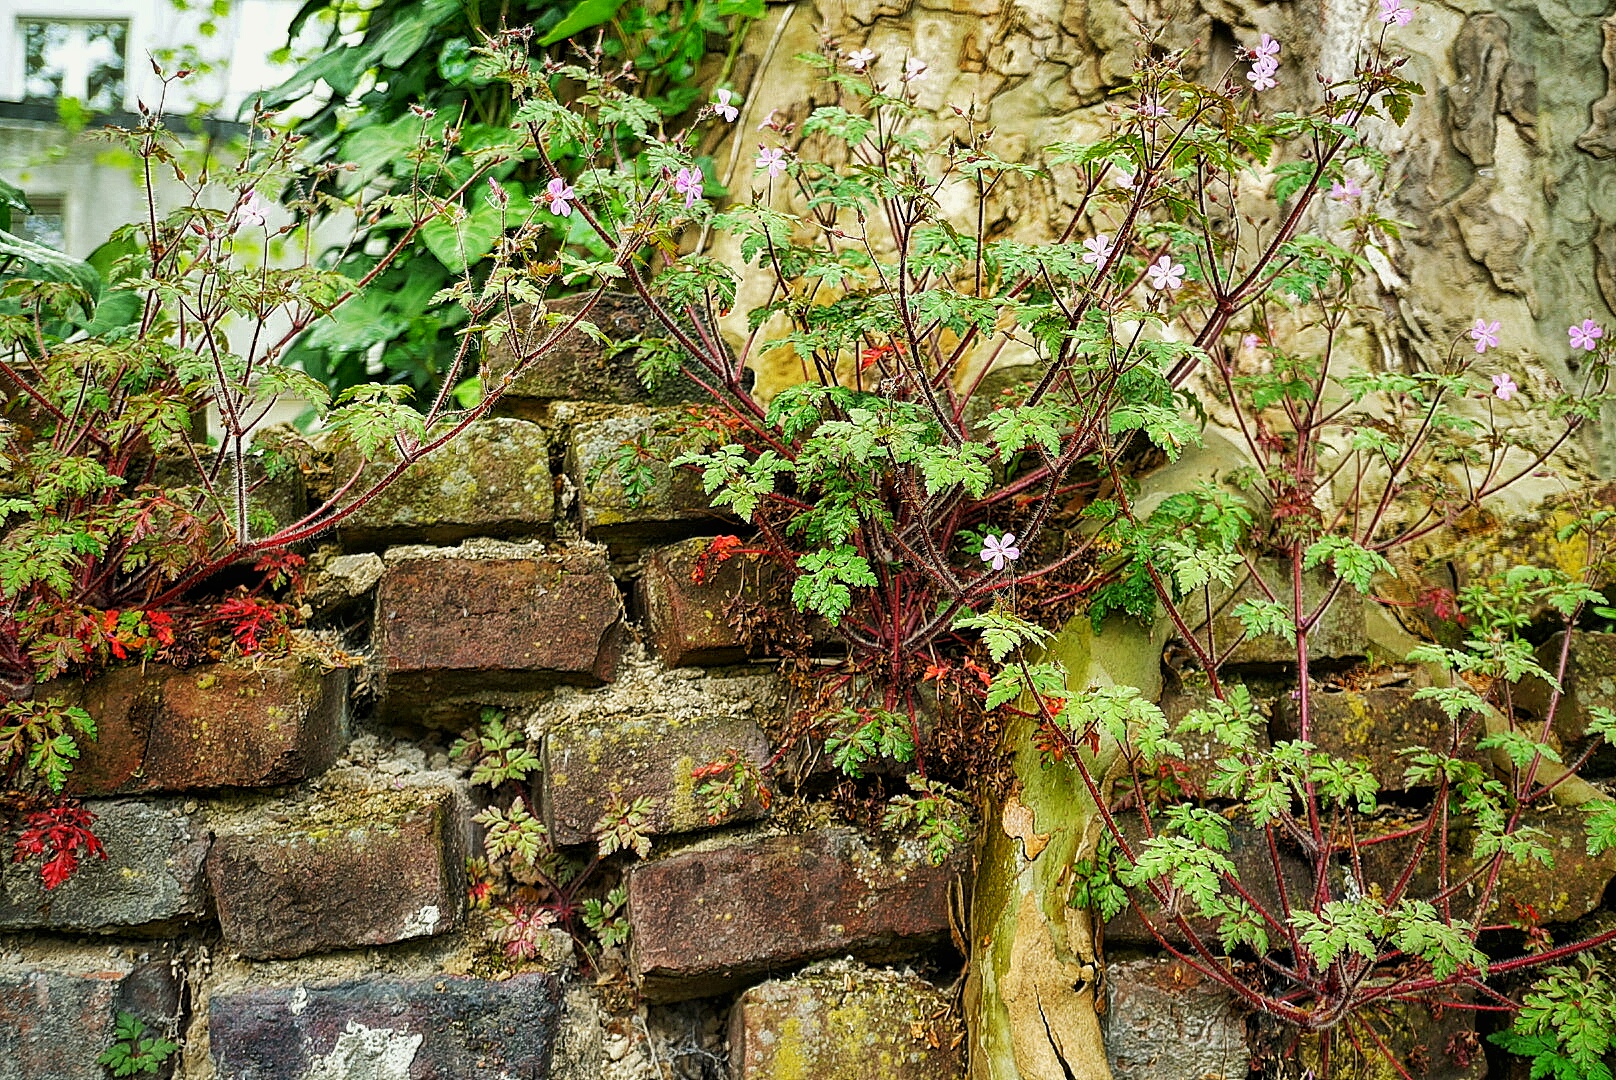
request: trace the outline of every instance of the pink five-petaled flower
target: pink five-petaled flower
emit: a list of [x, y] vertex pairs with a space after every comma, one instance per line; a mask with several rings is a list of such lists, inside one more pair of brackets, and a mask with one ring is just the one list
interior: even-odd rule
[[1469, 336], [1475, 341], [1475, 351], [1479, 354], [1485, 353], [1486, 349], [1498, 347], [1500, 323], [1496, 319], [1489, 324], [1485, 320], [1478, 318], [1473, 328], [1469, 332]]
[[773, 179], [786, 169], [786, 151], [781, 148], [766, 148], [760, 145], [760, 152], [756, 161], [756, 169], [767, 169], [769, 177]]
[[1601, 326], [1590, 319], [1586, 319], [1579, 325], [1574, 325], [1568, 328], [1570, 343], [1571, 348], [1592, 351], [1596, 348], [1596, 341], [1603, 337], [1603, 330]]
[[1103, 233], [1082, 242], [1086, 252], [1082, 258], [1083, 263], [1100, 267], [1111, 255], [1112, 243], [1108, 235]]
[[1153, 96], [1142, 97], [1137, 107], [1141, 115], [1148, 119], [1159, 119], [1168, 115], [1168, 110], [1160, 104], [1159, 100]]
[[566, 183], [562, 178], [558, 177], [550, 180], [542, 197], [548, 202], [548, 210], [557, 216], [568, 217], [572, 211], [571, 203], [575, 198], [574, 188]]
[[1264, 55], [1259, 57], [1253, 62], [1247, 77], [1252, 83], [1254, 90], [1259, 92], [1277, 86], [1275, 77], [1279, 63], [1273, 55]]
[[1329, 193], [1330, 197], [1337, 200], [1344, 201], [1355, 199], [1362, 195], [1362, 188], [1360, 183], [1354, 179], [1348, 178], [1344, 184], [1340, 181], [1333, 181]]
[[1262, 59], [1270, 59], [1277, 56], [1281, 47], [1280, 43], [1268, 34], [1264, 33], [1258, 46], [1252, 50], [1255, 57]]
[[1507, 403], [1513, 395], [1519, 388], [1508, 373], [1501, 373], [1491, 377], [1495, 395]]
[[1170, 255], [1164, 254], [1146, 269], [1147, 282], [1151, 288], [1158, 290], [1177, 290], [1182, 286], [1185, 272], [1184, 265], [1175, 263]]
[[676, 175], [675, 182], [675, 188], [676, 192], [685, 196], [685, 206], [687, 210], [693, 207], [694, 203], [701, 197], [704, 184], [703, 171], [698, 167], [687, 168], [681, 168]]
[[741, 99], [735, 98], [729, 89], [718, 89], [717, 94], [717, 100], [712, 103], [715, 113], [727, 122], [733, 123], [738, 119], [739, 113], [737, 106]]
[[254, 190], [249, 190], [243, 199], [237, 211], [237, 220], [242, 225], [250, 227], [259, 227], [267, 225], [267, 216], [271, 205]]
[[988, 536], [984, 538], [980, 556], [983, 562], [991, 564], [994, 570], [1003, 570], [1007, 562], [1014, 562], [1019, 559], [1021, 552], [1015, 545], [1016, 537], [1014, 533], [1006, 533], [999, 537]]
[[1412, 20], [1413, 14], [1412, 10], [1401, 6], [1400, 0], [1380, 0], [1380, 6], [1381, 10], [1378, 19], [1385, 24], [1394, 23], [1399, 26], [1405, 26]]
[[869, 66], [878, 57], [875, 52], [867, 48], [863, 48], [847, 54], [847, 59], [850, 67], [853, 71], [862, 73], [867, 70]]
[[907, 83], [926, 79], [928, 64], [917, 57], [911, 56], [906, 59], [902, 81]]

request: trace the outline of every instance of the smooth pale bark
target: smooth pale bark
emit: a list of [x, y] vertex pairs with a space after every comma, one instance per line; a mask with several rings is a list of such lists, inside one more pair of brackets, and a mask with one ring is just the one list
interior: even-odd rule
[[[1005, 731], [1018, 781], [1006, 804], [993, 807], [984, 826], [972, 912], [972, 958], [965, 996], [971, 1039], [971, 1080], [1111, 1080], [1094, 1001], [1096, 958], [1089, 912], [1070, 907], [1073, 862], [1092, 855], [1103, 825], [1094, 802], [1074, 768], [1060, 764], [1046, 768], [1032, 742], [1037, 724], [1022, 719]], [[1081, 616], [1066, 626], [1047, 651], [1066, 665], [1074, 691], [1094, 685], [1132, 685], [1153, 699], [1160, 693], [1160, 641], [1133, 621], [1111, 620], [1101, 635], [1094, 634], [1087, 619]], [[1117, 757], [1117, 746], [1104, 744], [1088, 768], [1103, 776]]]

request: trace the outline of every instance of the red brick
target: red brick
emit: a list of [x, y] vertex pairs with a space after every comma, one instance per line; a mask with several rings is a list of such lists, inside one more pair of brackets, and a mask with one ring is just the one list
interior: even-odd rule
[[83, 705], [97, 722], [97, 740], [80, 739], [81, 756], [68, 780], [68, 793], [78, 795], [187, 791], [223, 787], [268, 787], [302, 779], [327, 769], [347, 742], [347, 670], [322, 671], [290, 658], [205, 665], [183, 670], [154, 666], [115, 670], [83, 686], [56, 684], [42, 691]]
[[442, 789], [410, 788], [394, 791], [348, 791], [332, 788], [295, 803], [278, 802], [256, 808], [237, 821], [220, 826], [207, 865], [227, 949], [255, 959], [295, 957], [325, 951], [391, 943], [443, 933], [458, 925], [462, 909], [461, 859], [452, 823], [453, 796]]
[[463, 549], [409, 549], [410, 555], [391, 559], [379, 586], [375, 629], [376, 651], [386, 670], [387, 711], [469, 691], [529, 689], [562, 681], [595, 684], [612, 679], [624, 638], [621, 598], [603, 557], [593, 552], [559, 550], [514, 557], [473, 557]]
[[628, 878], [634, 973], [646, 997], [658, 1002], [716, 994], [764, 973], [832, 956], [853, 955], [876, 961], [911, 954], [947, 938], [950, 926], [949, 886], [961, 870], [952, 863], [933, 868], [921, 855], [885, 848], [852, 829], [832, 828], [802, 834], [753, 837], [719, 846], [694, 848], [632, 868]]
[[116, 1016], [120, 1010], [136, 1014], [157, 1034], [167, 1034], [161, 1020], [177, 1013], [178, 995], [166, 958], [139, 964], [109, 956], [105, 947], [54, 953], [51, 957], [7, 965], [0, 973], [0, 1080], [103, 1080], [110, 1075], [95, 1059], [113, 1042]]

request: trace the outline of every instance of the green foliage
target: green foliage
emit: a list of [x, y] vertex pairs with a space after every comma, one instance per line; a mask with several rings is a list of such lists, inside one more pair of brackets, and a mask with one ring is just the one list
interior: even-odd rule
[[588, 898], [583, 901], [582, 920], [586, 928], [590, 930], [604, 948], [622, 947], [627, 944], [631, 934], [631, 925], [626, 915], [627, 889], [623, 886], [617, 886], [608, 892], [604, 898]]
[[179, 1049], [174, 1041], [154, 1035], [148, 1035], [145, 1023], [138, 1016], [121, 1010], [116, 1017], [113, 1044], [98, 1057], [97, 1062], [110, 1070], [114, 1078], [158, 1074], [167, 1060]]
[[450, 755], [452, 759], [472, 762], [471, 783], [496, 787], [505, 783], [523, 781], [528, 774], [541, 769], [541, 762], [521, 730], [508, 728], [505, 723], [505, 713], [486, 707], [481, 711], [481, 730], [469, 730], [451, 746]]
[[859, 778], [870, 762], [885, 759], [901, 763], [914, 761], [916, 749], [908, 717], [882, 709], [870, 708], [859, 709], [847, 708], [824, 721], [829, 733], [825, 740], [825, 748], [835, 766], [850, 777]]
[[881, 822], [882, 828], [892, 832], [912, 831], [926, 847], [928, 859], [935, 866], [940, 866], [969, 839], [972, 829], [973, 815], [969, 805], [956, 790], [943, 783], [912, 774], [906, 779], [912, 794], [895, 796], [889, 801]]
[[23, 763], [47, 785], [52, 792], [61, 792], [80, 752], [76, 736], [96, 739], [97, 731], [93, 718], [82, 708], [64, 705], [57, 699], [10, 702], [0, 705], [0, 767], [14, 773], [16, 763]]
[[1489, 1035], [1491, 1041], [1512, 1053], [1531, 1058], [1531, 1080], [1611, 1080], [1612, 1074], [1606, 1060], [1616, 1034], [1616, 994], [1601, 964], [1586, 956], [1578, 967], [1560, 966], [1549, 969], [1523, 998], [1523, 1007], [1509, 1029]]

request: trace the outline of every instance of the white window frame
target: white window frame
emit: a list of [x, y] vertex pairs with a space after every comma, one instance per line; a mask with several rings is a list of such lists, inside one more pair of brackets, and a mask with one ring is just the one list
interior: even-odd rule
[[128, 23], [125, 51], [124, 98], [115, 105], [120, 109], [133, 112], [138, 98], [151, 96], [149, 84], [154, 80], [146, 56], [152, 47], [153, 31], [157, 28], [158, 6], [168, 0], [0, 0], [0, 100], [23, 101], [26, 79], [26, 46], [22, 23], [32, 21], [78, 22], [116, 21]]

